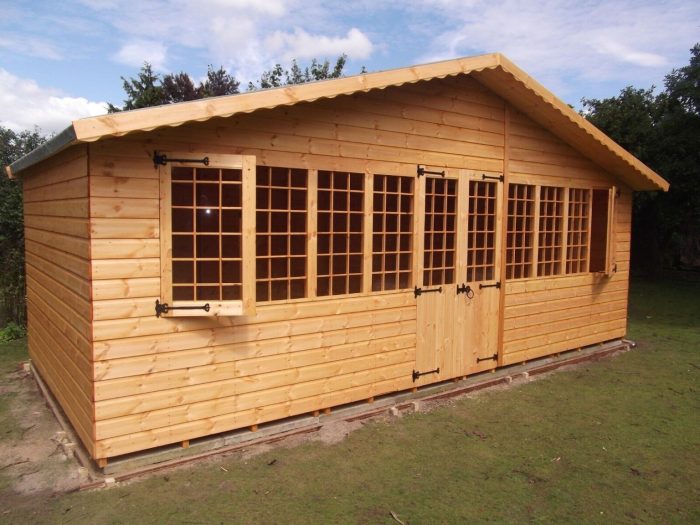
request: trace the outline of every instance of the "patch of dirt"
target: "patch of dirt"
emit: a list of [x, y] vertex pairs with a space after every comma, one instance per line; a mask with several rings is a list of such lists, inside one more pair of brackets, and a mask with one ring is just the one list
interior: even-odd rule
[[[363, 421], [354, 421], [350, 422], [341, 420], [327, 422], [316, 432], [289, 436], [280, 441], [273, 443], [267, 443], [255, 444], [240, 451], [232, 453], [231, 455], [240, 455], [241, 461], [246, 461], [254, 457], [274, 449], [282, 447], [287, 448], [292, 448], [311, 441], [318, 441], [328, 445], [332, 445], [341, 442], [348, 437], [351, 432], [360, 428], [364, 425]], [[217, 461], [217, 456], [213, 456], [213, 460]]]
[[0, 381], [0, 395], [6, 395], [8, 413], [5, 414], [14, 430], [0, 436], [0, 474], [4, 479], [5, 488], [0, 491], [0, 507], [9, 506], [12, 494], [26, 496], [71, 491], [87, 480], [87, 471], [80, 466], [72, 453], [73, 444], [70, 437], [61, 428], [45, 402], [31, 373], [23, 371], [6, 374]]
[[347, 421], [338, 420], [328, 424], [326, 424], [317, 432], [310, 436], [313, 440], [321, 442], [328, 445], [332, 445], [341, 442], [352, 432], [362, 427], [363, 426], [363, 422], [359, 420], [349, 422]]

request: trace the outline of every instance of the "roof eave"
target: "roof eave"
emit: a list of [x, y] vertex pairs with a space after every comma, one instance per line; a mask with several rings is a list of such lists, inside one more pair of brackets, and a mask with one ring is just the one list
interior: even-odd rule
[[23, 171], [47, 158], [48, 158], [71, 146], [80, 142], [77, 138], [74, 125], [72, 124], [43, 144], [6, 167], [6, 172], [10, 178], [14, 178], [16, 174]]
[[[6, 168], [11, 176], [75, 144], [88, 142], [166, 127], [176, 127], [187, 123], [272, 108], [390, 87], [432, 79], [471, 73], [485, 80], [486, 85], [506, 100], [546, 127], [548, 119], [558, 120], [564, 130], [559, 130], [560, 138], [590, 158], [597, 158], [600, 166], [617, 176], [635, 190], [668, 190], [669, 183], [629, 153], [504, 56], [500, 52], [472, 57], [463, 58], [298, 85], [287, 86], [271, 89], [110, 114], [78, 120], [48, 142]], [[548, 115], [538, 115], [538, 111]]]
[[[628, 152], [604, 133], [512, 62], [507, 57], [500, 55], [500, 67], [475, 72], [478, 79], [487, 79], [500, 71], [510, 76], [528, 92], [567, 119], [581, 131], [580, 136], [591, 143], [595, 143], [597, 148], [606, 155], [611, 155], [615, 162], [606, 163], [615, 167], [606, 166], [612, 173], [626, 182], [632, 189], [642, 191], [668, 191], [669, 183], [654, 171]], [[518, 104], [514, 102], [516, 95], [500, 82], [487, 82], [485, 85], [537, 121], [537, 116], [532, 111], [528, 111], [524, 104]], [[579, 145], [570, 140], [560, 137], [574, 148], [579, 150]], [[539, 122], [547, 128], [551, 127]], [[586, 157], [591, 157], [582, 152]]]
[[73, 123], [77, 139], [82, 142], [91, 142], [110, 136], [121, 136], [134, 132], [151, 130], [163, 127], [176, 127], [188, 122], [208, 120], [215, 117], [227, 117], [237, 114], [289, 105], [342, 95], [379, 89], [436, 78], [457, 75], [499, 66], [503, 57], [498, 52], [474, 57], [463, 58], [339, 78], [238, 94], [110, 114], [78, 120]]

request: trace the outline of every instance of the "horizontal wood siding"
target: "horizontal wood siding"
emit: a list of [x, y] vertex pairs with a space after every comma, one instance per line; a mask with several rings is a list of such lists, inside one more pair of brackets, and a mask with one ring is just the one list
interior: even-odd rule
[[[508, 365], [624, 336], [626, 329], [629, 270], [629, 248], [631, 229], [631, 191], [624, 186], [617, 201], [615, 218], [617, 271], [612, 277], [590, 274], [581, 274], [508, 281], [505, 290], [503, 363]], [[514, 111], [511, 122], [509, 139], [511, 182], [571, 187], [608, 187], [619, 183], [561, 141], [523, 115]]]
[[31, 168], [23, 175], [28, 316], [29, 353], [34, 365], [58, 401], [88, 450], [94, 454], [94, 421], [91, 307], [88, 178], [87, 146], [77, 146], [59, 154], [51, 159]]
[[[435, 80], [159, 130], [94, 143], [64, 152], [28, 174], [25, 185], [30, 342], [32, 357], [95, 458], [105, 458], [296, 415], [411, 387], [416, 355], [416, 302], [412, 291], [364, 294], [258, 305], [256, 316], [156, 318], [154, 304], [161, 296], [159, 180], [151, 158], [154, 151], [256, 155], [258, 165], [415, 176], [417, 164], [448, 170], [498, 174], [504, 171], [504, 102], [473, 79], [461, 77]], [[617, 207], [617, 273], [609, 279], [586, 274], [505, 283], [504, 364], [512, 363], [621, 336], [625, 333], [631, 194], [624, 186]], [[613, 181], [595, 165], [521, 114], [514, 111], [510, 123], [508, 172], [511, 182], [588, 187], [608, 187]]]
[[154, 305], [160, 294], [158, 171], [152, 165], [153, 150], [256, 155], [258, 164], [316, 169], [410, 175], [415, 178], [417, 164], [501, 172], [503, 160], [503, 102], [472, 80], [445, 79], [285, 108], [156, 131], [141, 138], [137, 136], [91, 144], [91, 238], [93, 287], [95, 404], [98, 457], [107, 457], [303, 413], [411, 387], [416, 345], [416, 311], [413, 291], [306, 300], [285, 304], [259, 304], [255, 317], [155, 318]]

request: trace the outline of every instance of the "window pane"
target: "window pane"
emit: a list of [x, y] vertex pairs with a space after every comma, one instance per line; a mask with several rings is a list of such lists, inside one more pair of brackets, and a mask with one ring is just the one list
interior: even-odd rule
[[[349, 230], [362, 232], [364, 175], [357, 173], [319, 171], [318, 176], [319, 197], [318, 202], [318, 230], [324, 234], [319, 235], [317, 265], [317, 292], [319, 296], [357, 293], [350, 290], [348, 257], [353, 248], [358, 252], [362, 251], [361, 243], [350, 242]], [[331, 260], [323, 254], [334, 253]]]
[[306, 262], [307, 216], [306, 210], [307, 192], [307, 170], [257, 166], [256, 238], [258, 270], [256, 278], [257, 301], [282, 300], [304, 297], [306, 285]]
[[508, 190], [508, 204], [506, 250], [506, 279], [512, 279], [527, 278], [532, 276], [532, 262], [534, 243], [535, 185], [510, 184]]
[[568, 224], [567, 231], [567, 241], [566, 274], [580, 273], [588, 271], [588, 245], [589, 223], [589, 212], [590, 190], [570, 188], [569, 193]]
[[[216, 168], [190, 168], [172, 167], [172, 215], [173, 285], [192, 283], [191, 287], [173, 286], [174, 300], [221, 300], [240, 299], [242, 280], [240, 268], [242, 237], [241, 211], [242, 197], [242, 170], [223, 170]], [[224, 281], [228, 286], [221, 286]], [[177, 259], [191, 259], [186, 261]]]
[[413, 178], [382, 175], [375, 175], [373, 198], [374, 203], [373, 236], [372, 289], [375, 291], [401, 289], [410, 287], [410, 276], [412, 248], [413, 200]]
[[497, 182], [483, 181], [469, 181], [469, 204], [467, 242], [467, 282], [475, 282], [493, 280], [495, 276], [495, 234], [496, 196]]
[[540, 212], [538, 242], [537, 276], [545, 276], [558, 275], [562, 273], [563, 221], [564, 188], [543, 186], [540, 189]]

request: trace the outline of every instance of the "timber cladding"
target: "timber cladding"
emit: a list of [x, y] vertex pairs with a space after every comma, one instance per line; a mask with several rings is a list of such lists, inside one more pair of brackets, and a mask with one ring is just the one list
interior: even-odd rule
[[[626, 328], [632, 190], [471, 77], [461, 75], [138, 133], [73, 147], [30, 169], [25, 178], [30, 354], [94, 458], [106, 458], [323, 409], [531, 359], [623, 336]], [[193, 162], [154, 166], [154, 151], [190, 157]], [[207, 310], [175, 310], [156, 316], [155, 299], [176, 306], [207, 304]], [[592, 220], [593, 195], [609, 212], [602, 227]], [[592, 272], [590, 251], [600, 250], [601, 268]]]

